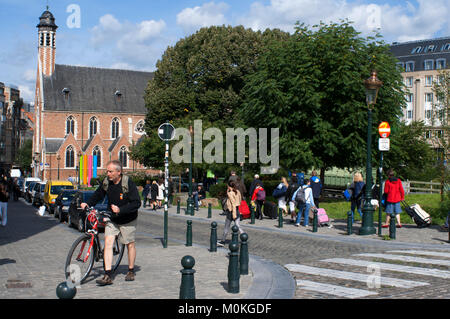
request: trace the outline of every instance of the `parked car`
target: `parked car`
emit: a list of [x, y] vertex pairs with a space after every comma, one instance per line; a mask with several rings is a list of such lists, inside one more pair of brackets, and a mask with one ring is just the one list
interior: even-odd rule
[[67, 220], [68, 210], [69, 212], [69, 207], [73, 198], [74, 198], [78, 191], [79, 190], [69, 189], [63, 189], [56, 198], [55, 200], [54, 217], [59, 219], [60, 222], [63, 222]]
[[27, 190], [30, 185], [31, 182], [35, 182], [40, 181], [42, 180], [40, 178], [32, 177], [26, 177], [24, 180], [24, 182], [21, 189], [22, 197], [26, 199], [30, 202], [30, 200], [28, 200]]
[[173, 176], [171, 177], [174, 184], [175, 191], [178, 192], [180, 191], [180, 183], [181, 185], [181, 192], [188, 192], [189, 190], [189, 183], [182, 179], [184, 178], [181, 178], [181, 179], [177, 176]]
[[37, 206], [39, 206], [38, 207], [43, 205], [44, 193], [46, 182], [37, 182], [34, 186], [31, 194], [32, 200], [32, 205]]
[[[69, 207], [69, 211], [67, 216], [68, 226], [76, 228], [81, 232], [85, 232], [85, 221], [86, 213], [80, 207], [81, 203], [87, 202], [94, 192], [93, 190], [78, 190], [71, 202]], [[99, 211], [106, 211], [108, 206], [108, 201], [106, 196], [103, 201], [98, 203], [94, 207]]]
[[32, 201], [32, 192], [36, 183], [38, 183], [38, 181], [31, 181], [28, 185], [25, 192], [25, 198], [27, 202], [31, 203]]
[[69, 181], [62, 180], [62, 181], [57, 180], [53, 181], [51, 180], [46, 183], [43, 200], [43, 202], [46, 208], [46, 210], [48, 210], [50, 214], [54, 214], [55, 202], [56, 198], [62, 190], [67, 189], [74, 189], [74, 188], [73, 184]]

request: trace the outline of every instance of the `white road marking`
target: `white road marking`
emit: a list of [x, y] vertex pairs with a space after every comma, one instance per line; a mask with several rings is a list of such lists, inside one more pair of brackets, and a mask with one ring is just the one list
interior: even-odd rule
[[[295, 264], [288, 264], [284, 266], [290, 271], [309, 274], [313, 275], [317, 275], [334, 278], [357, 281], [367, 283], [374, 276], [360, 273], [356, 273], [323, 268], [312, 267], [303, 265]], [[411, 288], [421, 286], [429, 285], [429, 283], [420, 282], [400, 279], [389, 277], [382, 276], [379, 276], [381, 286], [391, 286], [403, 288]]]
[[441, 252], [433, 251], [429, 251], [411, 250], [392, 250], [394, 251], [389, 251], [387, 252], [394, 253], [400, 253], [411, 254], [429, 256], [442, 257], [446, 257], [450, 258], [450, 253]]
[[370, 265], [375, 266], [379, 266], [381, 270], [385, 270], [403, 272], [420, 275], [437, 277], [446, 279], [450, 278], [450, 271], [440, 270], [436, 269], [424, 268], [408, 266], [394, 264], [375, 262], [360, 260], [349, 259], [341, 258], [334, 258], [330, 259], [320, 260], [326, 262], [342, 264], [357, 266], [366, 267]]
[[371, 295], [377, 295], [376, 292], [360, 289], [344, 287], [329, 284], [319, 283], [311, 281], [303, 280], [297, 280], [297, 286], [302, 289], [318, 292], [326, 294], [335, 295], [341, 297], [352, 298], [350, 299], [365, 297]]
[[362, 254], [357, 254], [356, 256], [372, 257], [385, 259], [392, 260], [397, 260], [407, 262], [412, 262], [426, 264], [441, 265], [446, 266], [450, 266], [450, 260], [441, 260], [429, 259], [417, 257], [408, 256], [396, 255], [386, 254], [368, 253], [364, 253]]

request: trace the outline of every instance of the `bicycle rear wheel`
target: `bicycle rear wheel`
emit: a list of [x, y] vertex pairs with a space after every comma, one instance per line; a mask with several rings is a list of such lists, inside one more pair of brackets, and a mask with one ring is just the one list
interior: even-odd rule
[[[73, 244], [69, 252], [66, 260], [65, 269], [65, 275], [66, 279], [70, 278], [73, 283], [77, 284], [81, 284], [88, 276], [91, 271], [93, 266], [96, 253], [97, 246], [95, 242], [89, 252], [89, 248], [92, 237], [90, 235], [84, 234], [77, 239]], [[89, 256], [86, 255], [89, 253]]]

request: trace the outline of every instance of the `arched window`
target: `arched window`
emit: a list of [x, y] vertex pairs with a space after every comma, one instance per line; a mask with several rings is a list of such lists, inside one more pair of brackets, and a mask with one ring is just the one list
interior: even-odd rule
[[75, 135], [75, 120], [73, 116], [69, 116], [66, 120], [66, 134], [73, 133], [71, 134]]
[[123, 168], [129, 167], [128, 166], [128, 155], [127, 150], [125, 146], [122, 146], [119, 152], [119, 160], [121, 163]]
[[92, 156], [97, 156], [97, 168], [100, 168], [101, 166], [101, 151], [99, 147], [100, 146], [95, 146], [93, 150]]
[[97, 134], [97, 119], [96, 117], [92, 117], [90, 120], [89, 125], [89, 138]]
[[111, 137], [114, 139], [118, 137], [119, 135], [119, 127], [120, 125], [119, 120], [118, 118], [114, 118], [112, 121], [111, 126]]
[[75, 154], [74, 150], [72, 146], [68, 146], [66, 149], [65, 154], [65, 167], [67, 168], [71, 168], [75, 167]]

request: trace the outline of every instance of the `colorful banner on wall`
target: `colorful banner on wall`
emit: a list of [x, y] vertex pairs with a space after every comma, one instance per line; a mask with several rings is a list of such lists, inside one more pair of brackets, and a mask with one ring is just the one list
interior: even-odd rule
[[80, 157], [79, 168], [79, 176], [81, 184], [86, 185], [90, 187], [91, 186], [90, 182], [92, 178], [97, 178], [97, 166], [98, 160], [96, 155], [84, 155]]

